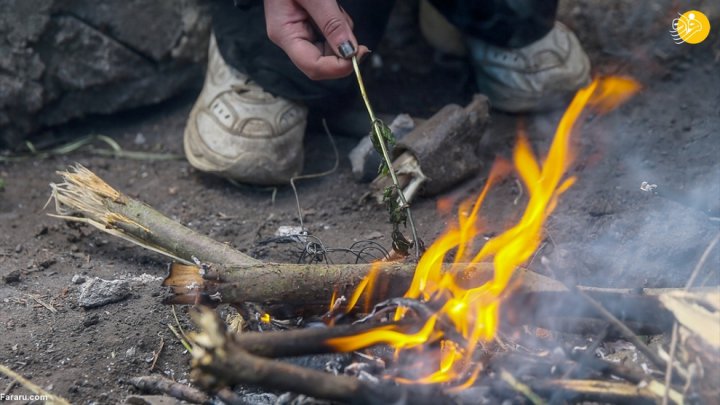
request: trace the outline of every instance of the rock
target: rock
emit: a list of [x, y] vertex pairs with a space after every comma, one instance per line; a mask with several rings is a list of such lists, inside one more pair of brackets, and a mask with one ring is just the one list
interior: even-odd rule
[[86, 279], [84, 276], [77, 274], [72, 277], [71, 282], [74, 284], [81, 284], [85, 283]]
[[101, 321], [100, 320], [99, 316], [96, 314], [92, 314], [90, 315], [85, 317], [82, 322], [82, 326], [86, 328], [97, 324]]
[[278, 238], [286, 238], [289, 240], [296, 240], [304, 244], [307, 240], [307, 232], [303, 230], [303, 228], [299, 226], [281, 225], [275, 230], [274, 236]]
[[38, 263], [38, 267], [42, 269], [46, 269], [58, 262], [56, 258], [48, 258]]
[[21, 277], [21, 271], [19, 270], [14, 270], [3, 276], [3, 281], [8, 284], [16, 283], [20, 281]]
[[93, 308], [120, 301], [126, 299], [130, 294], [130, 286], [128, 280], [105, 280], [96, 277], [85, 283], [82, 287], [78, 302], [81, 307], [88, 308]]
[[[370, 136], [366, 136], [358, 143], [348, 155], [351, 164], [353, 176], [357, 182], [368, 182], [377, 176], [379, 166], [382, 161], [382, 157], [375, 149]], [[415, 128], [415, 122], [411, 116], [407, 114], [398, 114], [388, 126], [398, 141], [402, 139]]]
[[377, 231], [374, 231], [370, 232], [366, 235], [364, 237], [365, 240], [374, 240], [383, 238], [383, 234], [381, 232]]
[[189, 87], [200, 85], [210, 28], [209, 3], [201, 0], [131, 0], [120, 2], [99, 2], [92, 0], [8, 0], [0, 2], [0, 146], [15, 146], [30, 132], [89, 114], [108, 113], [159, 102]]

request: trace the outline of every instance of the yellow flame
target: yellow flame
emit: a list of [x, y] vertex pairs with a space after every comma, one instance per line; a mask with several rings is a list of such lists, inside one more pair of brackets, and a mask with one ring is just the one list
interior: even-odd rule
[[[467, 201], [460, 204], [458, 211], [458, 223], [453, 225], [430, 246], [420, 259], [410, 286], [404, 297], [442, 303], [441, 309], [429, 318], [420, 330], [414, 333], [406, 333], [398, 325], [383, 326], [354, 336], [332, 339], [327, 343], [339, 350], [350, 351], [376, 344], [388, 344], [399, 350], [422, 347], [440, 340], [439, 363], [434, 371], [423, 377], [410, 381], [397, 378], [397, 382], [430, 383], [455, 382], [454, 391], [472, 385], [483, 367], [471, 362], [473, 353], [479, 342], [493, 340], [500, 322], [500, 310], [503, 296], [507, 293], [515, 270], [529, 259], [542, 241], [542, 225], [557, 206], [558, 198], [574, 184], [575, 178], [565, 176], [574, 157], [570, 140], [578, 119], [587, 105], [603, 113], [625, 101], [641, 88], [633, 79], [610, 77], [596, 80], [576, 94], [560, 121], [548, 153], [543, 162], [537, 159], [526, 136], [521, 133], [513, 153], [513, 165], [527, 191], [528, 201], [522, 216], [516, 224], [488, 241], [478, 251], [473, 252], [473, 242], [480, 231], [479, 211], [490, 189], [509, 172], [509, 164], [501, 160], [494, 165], [484, 188], [474, 202]], [[480, 285], [470, 288], [461, 287], [457, 281], [478, 263], [492, 260], [494, 273], [492, 279]], [[366, 286], [374, 284], [377, 267], [356, 291], [351, 300], [351, 306], [355, 305]], [[458, 333], [463, 339], [462, 346], [450, 341], [445, 333], [449, 325], [455, 328], [454, 339]], [[443, 267], [450, 252], [456, 252], [451, 266]], [[395, 314], [395, 320], [402, 319], [407, 311], [401, 307]]]

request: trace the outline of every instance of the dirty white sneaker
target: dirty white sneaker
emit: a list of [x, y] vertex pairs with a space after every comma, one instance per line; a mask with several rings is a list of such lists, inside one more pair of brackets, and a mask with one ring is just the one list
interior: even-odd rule
[[510, 112], [522, 112], [546, 110], [557, 106], [569, 95], [590, 82], [590, 62], [576, 36], [562, 23], [556, 22], [554, 27], [546, 36], [535, 42], [522, 48], [510, 49], [493, 46], [477, 39], [467, 38], [478, 86], [481, 92], [488, 96], [493, 107], [500, 110]]
[[245, 183], [267, 185], [284, 183], [301, 171], [303, 163], [302, 142], [307, 121], [307, 108], [297, 103], [269, 94], [247, 77], [226, 64], [219, 52], [213, 35], [210, 41], [207, 72], [203, 88], [190, 114], [184, 133], [184, 148], [187, 159], [195, 168]]

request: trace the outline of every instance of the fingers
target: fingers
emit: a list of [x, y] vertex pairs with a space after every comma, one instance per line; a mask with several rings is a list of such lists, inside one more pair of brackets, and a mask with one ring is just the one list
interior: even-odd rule
[[[341, 78], [347, 76], [352, 73], [353, 69], [351, 60], [340, 58], [334, 55], [326, 55], [315, 45], [305, 40], [297, 39], [287, 43], [283, 48], [295, 65], [312, 80], [325, 80]], [[357, 55], [361, 57], [370, 51], [364, 46], [360, 46]]]
[[296, 0], [307, 12], [318, 27], [336, 55], [342, 58], [348, 58], [356, 54], [358, 47], [357, 41], [352, 31], [352, 22], [349, 17], [339, 6], [336, 1], [326, 0]]
[[[324, 80], [344, 77], [352, 73], [352, 64], [349, 57], [356, 55], [361, 58], [370, 51], [366, 47], [357, 45], [357, 41], [352, 32], [352, 19], [332, 0], [264, 0], [267, 32], [270, 39], [283, 50], [300, 70], [313, 80]], [[319, 42], [315, 27], [320, 30], [325, 38], [325, 42]]]

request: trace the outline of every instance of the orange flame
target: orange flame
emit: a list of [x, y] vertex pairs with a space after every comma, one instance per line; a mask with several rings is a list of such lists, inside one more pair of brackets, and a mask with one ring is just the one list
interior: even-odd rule
[[[631, 79], [616, 77], [595, 80], [577, 93], [559, 123], [549, 151], [543, 162], [538, 161], [527, 138], [521, 133], [513, 153], [513, 165], [528, 192], [528, 203], [520, 220], [513, 226], [485, 243], [479, 251], [473, 252], [473, 242], [480, 231], [479, 211], [491, 187], [508, 174], [511, 168], [509, 162], [499, 159], [493, 167], [483, 190], [474, 202], [467, 201], [460, 204], [457, 225], [453, 225], [430, 246], [420, 259], [410, 286], [405, 295], [409, 298], [442, 303], [440, 310], [430, 317], [419, 331], [412, 333], [403, 332], [396, 326], [384, 326], [357, 335], [329, 340], [328, 344], [341, 351], [350, 351], [376, 344], [388, 344], [399, 350], [422, 347], [440, 340], [440, 356], [436, 371], [411, 381], [397, 378], [397, 382], [430, 383], [454, 382], [456, 390], [472, 385], [482, 368], [471, 361], [474, 350], [481, 341], [489, 341], [494, 338], [500, 321], [499, 316], [502, 299], [507, 292], [515, 270], [529, 259], [542, 241], [542, 225], [557, 206], [558, 198], [574, 184], [575, 177], [566, 177], [566, 173], [574, 158], [570, 140], [577, 121], [587, 105], [601, 112], [607, 112], [627, 99], [639, 90], [639, 85]], [[460, 286], [458, 280], [478, 263], [491, 260], [494, 271], [492, 279], [476, 287], [466, 288]], [[350, 301], [353, 305], [367, 287], [368, 297], [378, 269], [374, 265], [373, 270], [356, 291]], [[451, 326], [462, 338], [462, 342], [450, 341], [445, 332]], [[456, 252], [451, 266], [444, 266], [449, 252]], [[396, 320], [403, 317], [407, 311], [400, 307], [394, 316]]]

